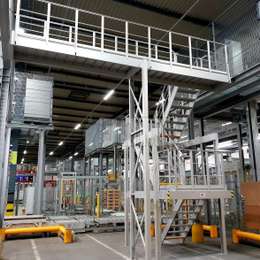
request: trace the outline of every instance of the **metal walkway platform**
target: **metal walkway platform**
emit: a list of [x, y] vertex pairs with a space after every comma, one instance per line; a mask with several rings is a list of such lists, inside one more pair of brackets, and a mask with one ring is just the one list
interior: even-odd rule
[[[186, 80], [192, 81], [201, 80], [226, 83], [230, 81], [228, 68], [227, 49], [224, 44], [211, 41], [183, 34], [168, 31], [98, 14], [91, 12], [41, 0], [37, 0], [37, 9], [29, 8], [25, 9], [21, 8], [21, 0], [17, 0], [16, 24], [14, 33], [13, 44], [17, 47], [35, 49], [44, 51], [48, 53], [56, 53], [85, 58], [86, 60], [99, 62], [99, 67], [104, 63], [115, 64], [137, 68], [142, 67], [143, 61], [147, 59], [149, 71], [155, 72], [165, 78], [175, 75], [179, 81]], [[58, 13], [59, 8], [64, 9], [71, 14], [72, 19], [66, 19]], [[43, 10], [40, 14], [38, 10]]]

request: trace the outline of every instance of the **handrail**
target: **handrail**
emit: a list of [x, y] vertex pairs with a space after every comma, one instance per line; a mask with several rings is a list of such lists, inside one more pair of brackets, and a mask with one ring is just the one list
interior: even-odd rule
[[[76, 10], [81, 11], [79, 12], [87, 13], [92, 15], [101, 16], [114, 20], [122, 22], [128, 22], [135, 25], [147, 28], [148, 27], [152, 29], [159, 30], [168, 33], [170, 32], [176, 35], [188, 37], [191, 36], [186, 34], [175, 32], [163, 29], [158, 27], [150, 26], [139, 23], [118, 18], [90, 11], [82, 9], [64, 5], [63, 4], [55, 3], [49, 1], [43, 0], [37, 0], [38, 2], [42, 2], [47, 4], [49, 3], [52, 5], [56, 6], [70, 9], [75, 11]], [[214, 41], [201, 38], [196, 36], [192, 36], [193, 39], [201, 40], [203, 41], [207, 41], [213, 43], [221, 44], [221, 45], [225, 46], [225, 43], [215, 42]]]

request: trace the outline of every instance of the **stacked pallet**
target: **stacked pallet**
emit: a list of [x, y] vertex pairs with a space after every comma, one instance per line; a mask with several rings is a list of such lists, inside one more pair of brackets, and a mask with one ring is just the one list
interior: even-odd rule
[[119, 210], [120, 208], [120, 193], [119, 189], [105, 189], [104, 191], [103, 202], [104, 208], [111, 210]]

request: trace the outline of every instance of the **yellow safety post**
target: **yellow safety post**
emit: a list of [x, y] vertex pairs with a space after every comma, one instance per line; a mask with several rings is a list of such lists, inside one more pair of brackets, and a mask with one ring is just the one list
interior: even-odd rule
[[232, 242], [236, 244], [238, 244], [240, 240], [240, 238], [244, 238], [257, 241], [260, 241], [260, 234], [253, 233], [249, 232], [242, 231], [237, 229], [233, 229], [232, 232]]
[[12, 203], [7, 203], [6, 209], [5, 216], [14, 216], [14, 204]]
[[192, 227], [192, 243], [203, 243], [204, 241], [203, 229], [201, 224], [193, 224]]
[[100, 194], [98, 191], [96, 194], [96, 217], [99, 218], [100, 218], [101, 213], [100, 208]]
[[202, 225], [203, 230], [205, 231], [209, 231], [210, 235], [210, 238], [214, 239], [218, 237], [218, 230], [216, 225]]
[[46, 232], [53, 233], [57, 233], [58, 235], [63, 237], [64, 244], [65, 243], [72, 243], [73, 241], [73, 237], [72, 230], [64, 227], [65, 226], [59, 225], [55, 226], [45, 226], [33, 227], [13, 228], [6, 228], [0, 229], [0, 234], [3, 240], [4, 240], [7, 235], [18, 235], [27, 234], [42, 233]]

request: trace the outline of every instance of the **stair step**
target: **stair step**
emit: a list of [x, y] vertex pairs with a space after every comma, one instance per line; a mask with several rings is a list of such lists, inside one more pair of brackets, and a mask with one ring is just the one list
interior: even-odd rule
[[172, 231], [168, 231], [167, 234], [167, 235], [170, 234], [175, 234], [186, 233], [186, 231], [184, 230], [170, 230]]
[[185, 122], [177, 121], [173, 121], [167, 120], [166, 123], [177, 124], [184, 125], [187, 123]]
[[182, 129], [175, 129], [169, 128], [165, 128], [166, 131], [170, 131], [181, 132], [184, 130]]
[[180, 106], [182, 105], [178, 106], [179, 105], [173, 105], [172, 108], [175, 109], [179, 109], [190, 110], [194, 108], [190, 106]]
[[189, 115], [183, 114], [173, 113], [168, 114], [173, 117], [187, 118], [189, 117]]
[[187, 237], [185, 236], [181, 235], [183, 236], [167, 236], [166, 235], [165, 240], [169, 240], [180, 239], [184, 239]]
[[175, 97], [175, 100], [178, 101], [194, 102], [195, 102], [196, 99], [194, 98], [178, 97]]
[[198, 90], [194, 90], [185, 88], [179, 88], [177, 93], [184, 93], [193, 94], [197, 94], [198, 92]]

